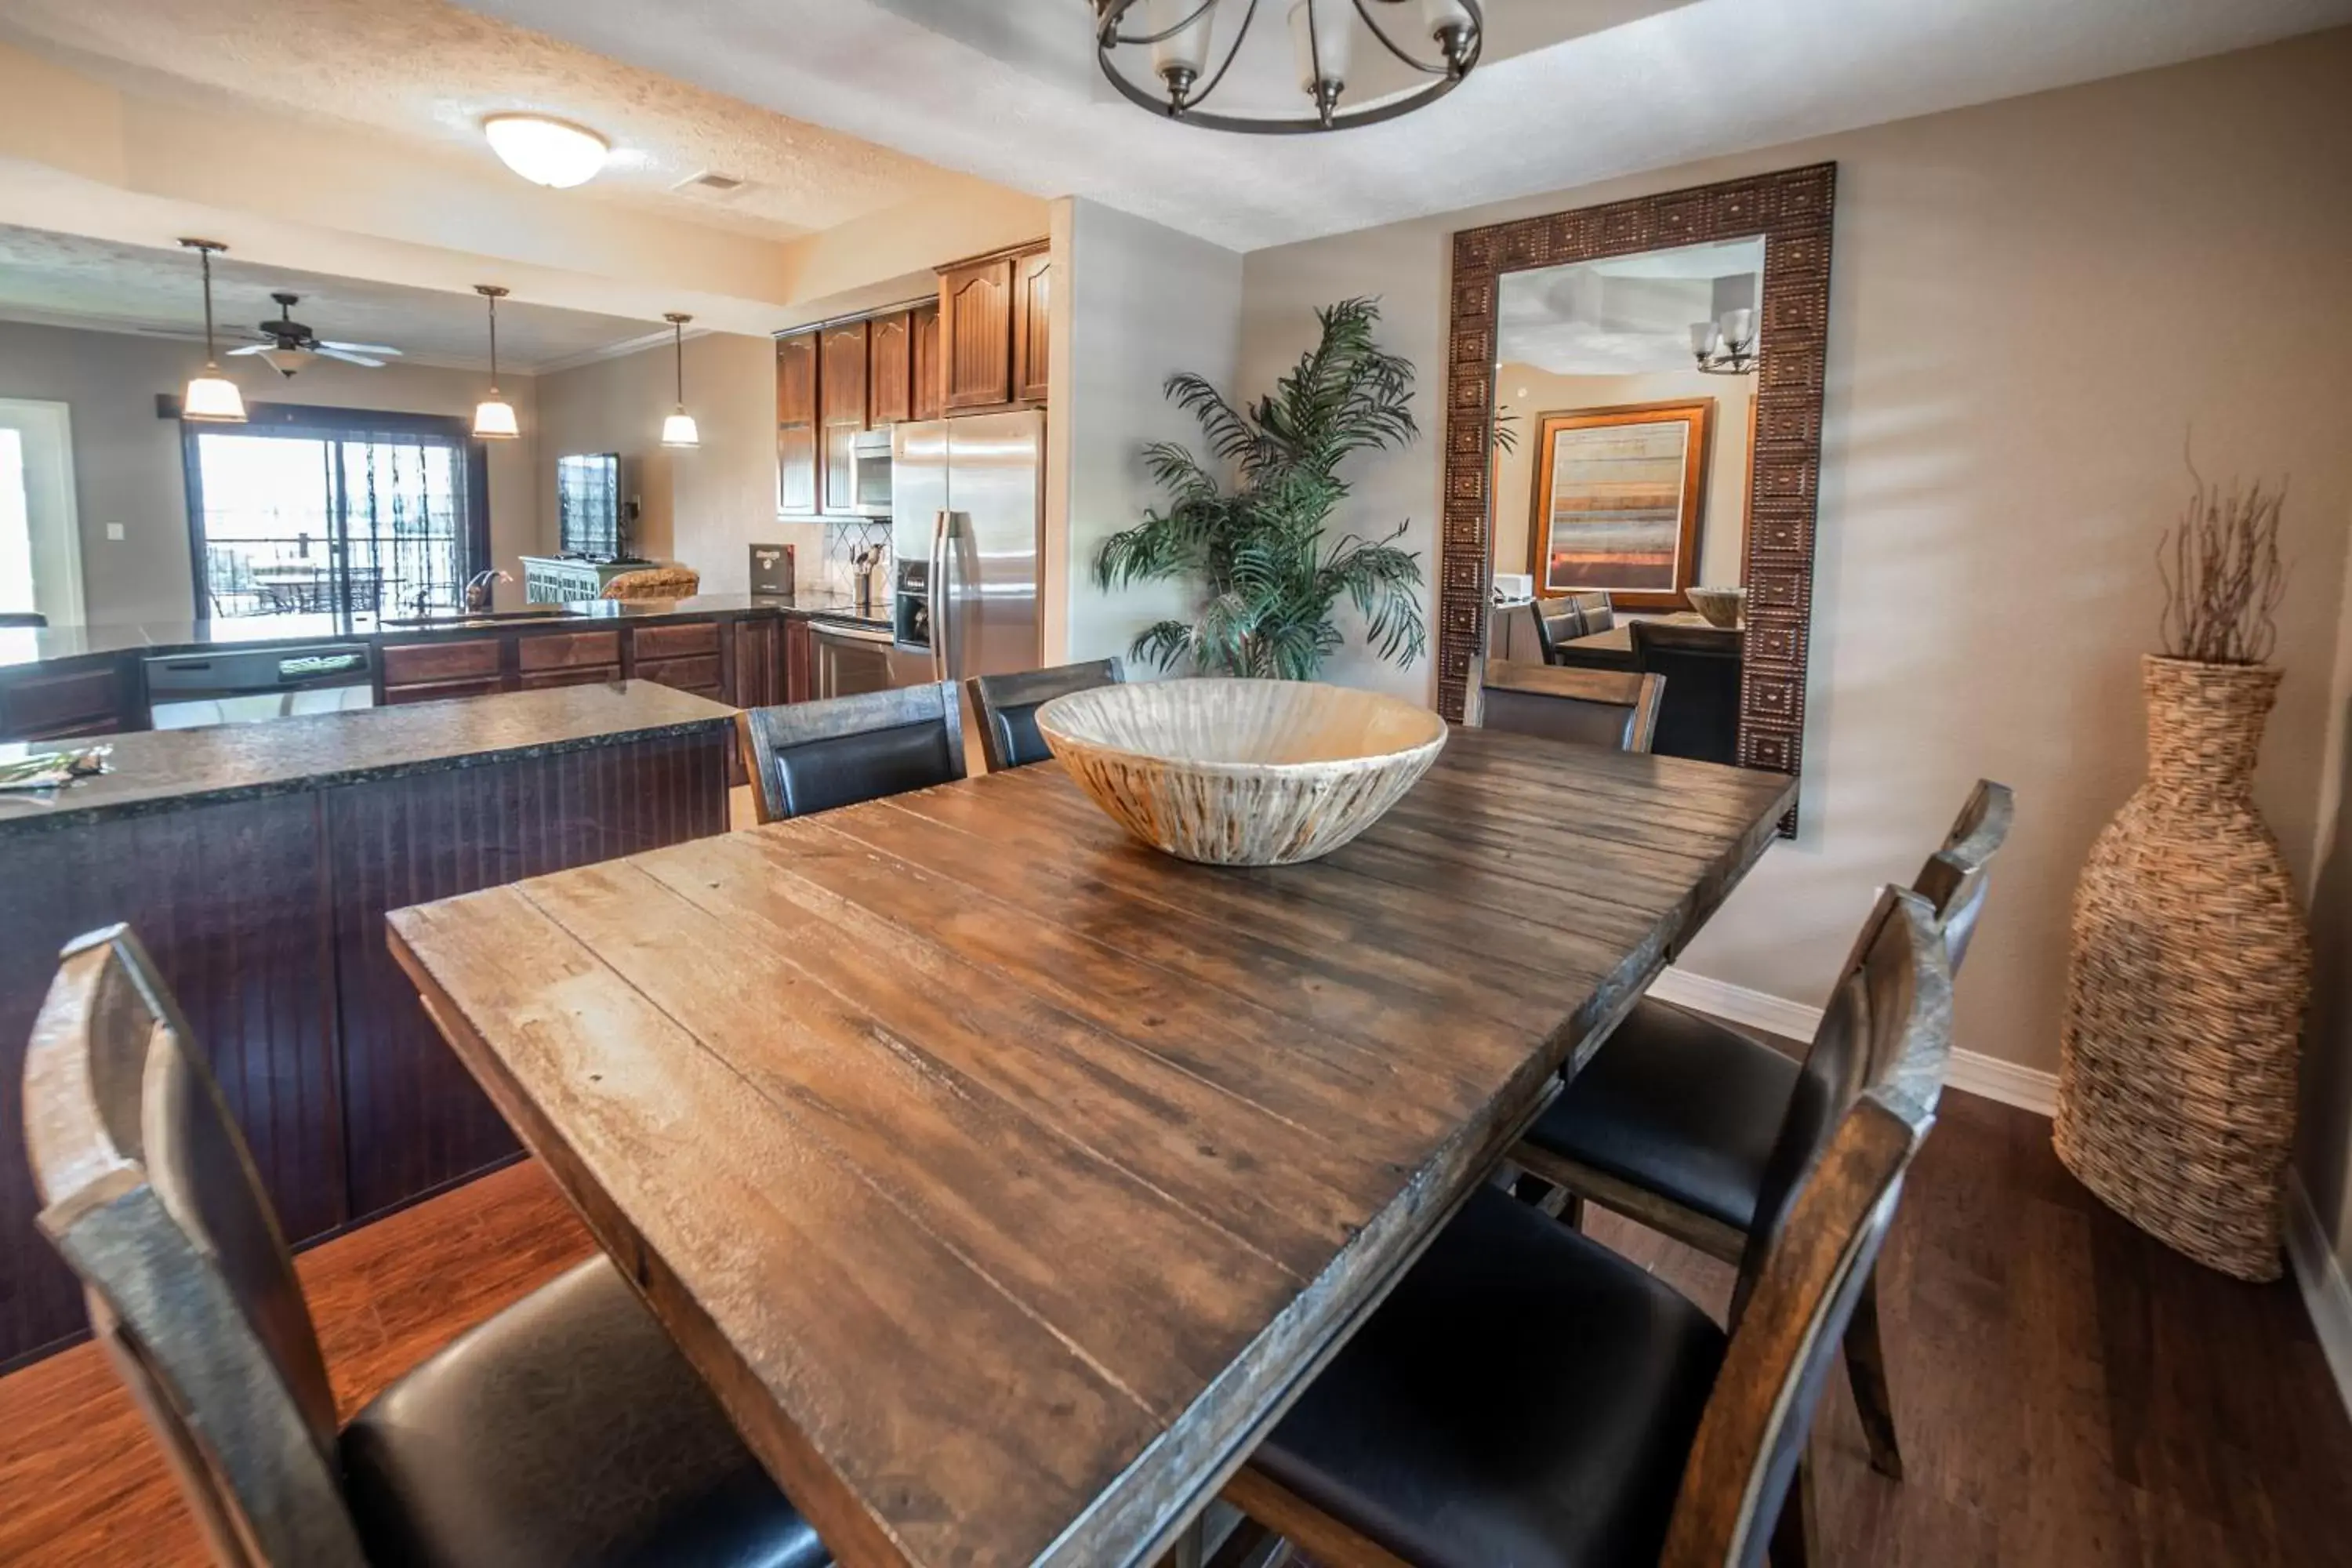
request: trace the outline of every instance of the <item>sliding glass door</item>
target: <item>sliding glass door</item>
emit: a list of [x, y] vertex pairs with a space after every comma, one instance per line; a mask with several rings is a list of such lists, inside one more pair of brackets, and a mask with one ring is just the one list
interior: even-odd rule
[[352, 411], [255, 406], [247, 425], [231, 426], [184, 426], [198, 618], [289, 615], [421, 615], [461, 609], [463, 582], [488, 561], [485, 463], [459, 421]]

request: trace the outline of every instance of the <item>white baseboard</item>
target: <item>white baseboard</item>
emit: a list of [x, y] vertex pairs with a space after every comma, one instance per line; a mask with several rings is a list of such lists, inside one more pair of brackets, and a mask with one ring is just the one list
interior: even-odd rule
[[[1651, 995], [1735, 1023], [1799, 1041], [1810, 1040], [1820, 1024], [1822, 1009], [1670, 967], [1652, 984]], [[1956, 1047], [1946, 1072], [1948, 1086], [2048, 1117], [2055, 1110], [2056, 1075]]]
[[[2314, 1329], [2346, 1407], [2352, 1411], [2352, 1292], [2326, 1233], [2297, 1173], [2290, 1175], [2285, 1228], [2288, 1258]], [[1669, 967], [1652, 984], [1652, 995], [1735, 1023], [1792, 1039], [1810, 1040], [1820, 1021], [1821, 1009]], [[2054, 1112], [2056, 1075], [1976, 1053], [1954, 1049], [1947, 1073], [1948, 1086], [2046, 1116]]]
[[2286, 1250], [2308, 1314], [2344, 1405], [2352, 1411], [2352, 1294], [2327, 1233], [2318, 1216], [2298, 1173], [2291, 1173], [2288, 1188], [2285, 1229]]

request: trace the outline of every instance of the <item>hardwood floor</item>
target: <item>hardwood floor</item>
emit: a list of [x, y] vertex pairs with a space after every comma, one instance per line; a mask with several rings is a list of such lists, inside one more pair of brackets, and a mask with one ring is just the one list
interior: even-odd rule
[[[1828, 1563], [1874, 1567], [2339, 1564], [2352, 1560], [2352, 1430], [2292, 1285], [2245, 1287], [2178, 1258], [2098, 1205], [2053, 1160], [2042, 1120], [1955, 1091], [1915, 1172], [1880, 1272], [1890, 1362], [1909, 1479], [1894, 1484], [1871, 1474], [1851, 1403], [1837, 1383], [1817, 1426]], [[585, 1254], [591, 1243], [540, 1170], [525, 1163], [305, 1254], [301, 1270], [345, 1413], [424, 1354]], [[201, 1563], [198, 1539], [158, 1455], [96, 1349], [85, 1345], [0, 1380], [0, 1564], [131, 1567]], [[1730, 1270], [1614, 1217], [1595, 1214], [1591, 1229], [1719, 1312]]]

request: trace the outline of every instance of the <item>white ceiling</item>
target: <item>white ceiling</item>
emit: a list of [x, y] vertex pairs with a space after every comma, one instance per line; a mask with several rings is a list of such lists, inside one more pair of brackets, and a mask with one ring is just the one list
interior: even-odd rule
[[[435, 0], [0, 0], [0, 37], [148, 96], [244, 103], [382, 132], [465, 156], [509, 179], [478, 132], [484, 116], [507, 110], [544, 112], [585, 125], [605, 136], [614, 150], [604, 174], [573, 194], [584, 201], [621, 203], [773, 238], [794, 238], [963, 183], [917, 158]], [[672, 188], [709, 170], [750, 182], [726, 197]], [[662, 7], [632, 7], [642, 27], [659, 30]]]
[[[564, 38], [587, 48], [1041, 195], [1080, 195], [1243, 250], [1287, 242], [2168, 64], [2352, 21], [2352, 0], [1701, 0], [1666, 9], [1602, 0], [1486, 0], [1498, 39], [1559, 38], [1486, 63], [1451, 98], [1399, 121], [1330, 136], [1241, 138], [1168, 123], [1115, 98], [1093, 79], [1086, 0], [469, 0], [470, 8]], [[1278, 38], [1283, 0], [1260, 0], [1269, 41]]]
[[[176, 248], [158, 249], [0, 225], [0, 318], [202, 341], [203, 315], [200, 271], [194, 254]], [[230, 255], [215, 258], [215, 301], [221, 349], [260, 339], [253, 325], [279, 314], [272, 291], [289, 291], [301, 297], [292, 314], [324, 340], [387, 344], [403, 350], [404, 362], [474, 369], [488, 363], [486, 309], [480, 297], [255, 266]], [[528, 372], [576, 363], [667, 336], [665, 324], [503, 300], [498, 318], [501, 367]]]

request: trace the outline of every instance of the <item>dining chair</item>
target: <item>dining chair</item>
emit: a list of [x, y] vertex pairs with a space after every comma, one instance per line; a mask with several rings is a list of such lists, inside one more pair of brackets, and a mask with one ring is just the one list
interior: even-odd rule
[[665, 601], [692, 597], [699, 592], [699, 574], [688, 567], [665, 566], [624, 573], [609, 580], [598, 596], [606, 600], [635, 601]]
[[1537, 644], [1545, 664], [1563, 663], [1565, 645], [1587, 634], [1583, 616], [1572, 597], [1531, 600], [1527, 609], [1534, 620]]
[[46, 628], [48, 624], [47, 616], [39, 612], [0, 612], [0, 629], [34, 629]]
[[1482, 1184], [1224, 1489], [1225, 1500], [1328, 1568], [1596, 1568], [1600, 1564], [1750, 1565], [1803, 1568], [1814, 1521], [1803, 1450], [1828, 1364], [1893, 1219], [1903, 1176], [1932, 1122], [1949, 1039], [1949, 977], [1934, 914], [1916, 893], [1885, 889], [1814, 1039], [1820, 1081], [1808, 1102], [1818, 1113], [1775, 1150], [1759, 1240], [1740, 1267], [1741, 1302], [1727, 1334], [1701, 1308], [1643, 1268]]
[[117, 925], [68, 944], [37, 1021], [23, 1074], [26, 1128], [43, 1231], [83, 1282], [93, 1331], [162, 1446], [218, 1561], [234, 1568], [362, 1568], [396, 1563], [452, 1568], [685, 1561], [815, 1568], [830, 1561], [818, 1537], [737, 1436], [723, 1411], [619, 1270], [601, 1256], [565, 1273], [405, 1373], [338, 1429], [334, 1393], [293, 1262], [244, 1142], [174, 1002], [131, 930]]
[[1650, 752], [1665, 681], [1653, 675], [1472, 658], [1466, 684], [1464, 721], [1466, 725], [1635, 752]]
[[1654, 749], [1661, 754], [1732, 764], [1737, 763], [1743, 652], [1741, 633], [1734, 630], [1653, 620], [1634, 620], [1627, 625], [1635, 669], [1669, 678], [1673, 695], [1661, 710]]
[[974, 714], [979, 718], [982, 752], [991, 773], [1045, 762], [1053, 754], [1035, 726], [1035, 710], [1052, 699], [1077, 691], [1126, 681], [1123, 660], [1116, 658], [1014, 673], [974, 677], [968, 683]]
[[967, 776], [959, 695], [952, 680], [819, 700], [747, 710], [737, 713], [738, 732], [759, 823], [765, 824], [961, 779]]
[[[1568, 1194], [1566, 1220], [1575, 1226], [1585, 1200], [1600, 1205], [1722, 1260], [1738, 1262], [1755, 1237], [1771, 1151], [1801, 1108], [1795, 1097], [1808, 1068], [1738, 1026], [1646, 996], [1638, 1002], [1510, 1153], [1512, 1163]], [[1997, 783], [1979, 781], [1942, 845], [1924, 864], [1913, 885], [1932, 909], [1956, 974], [1964, 962], [1988, 887], [1990, 864], [2007, 837], [2014, 812], [2011, 791]], [[1848, 1369], [1874, 1469], [1899, 1479], [1903, 1470], [1880, 1337], [1874, 1279], [1864, 1279], [1846, 1340]]]
[[1569, 595], [1569, 601], [1578, 612], [1582, 626], [1582, 636], [1591, 636], [1612, 629], [1615, 624], [1612, 602], [1606, 591], [1585, 591]]

